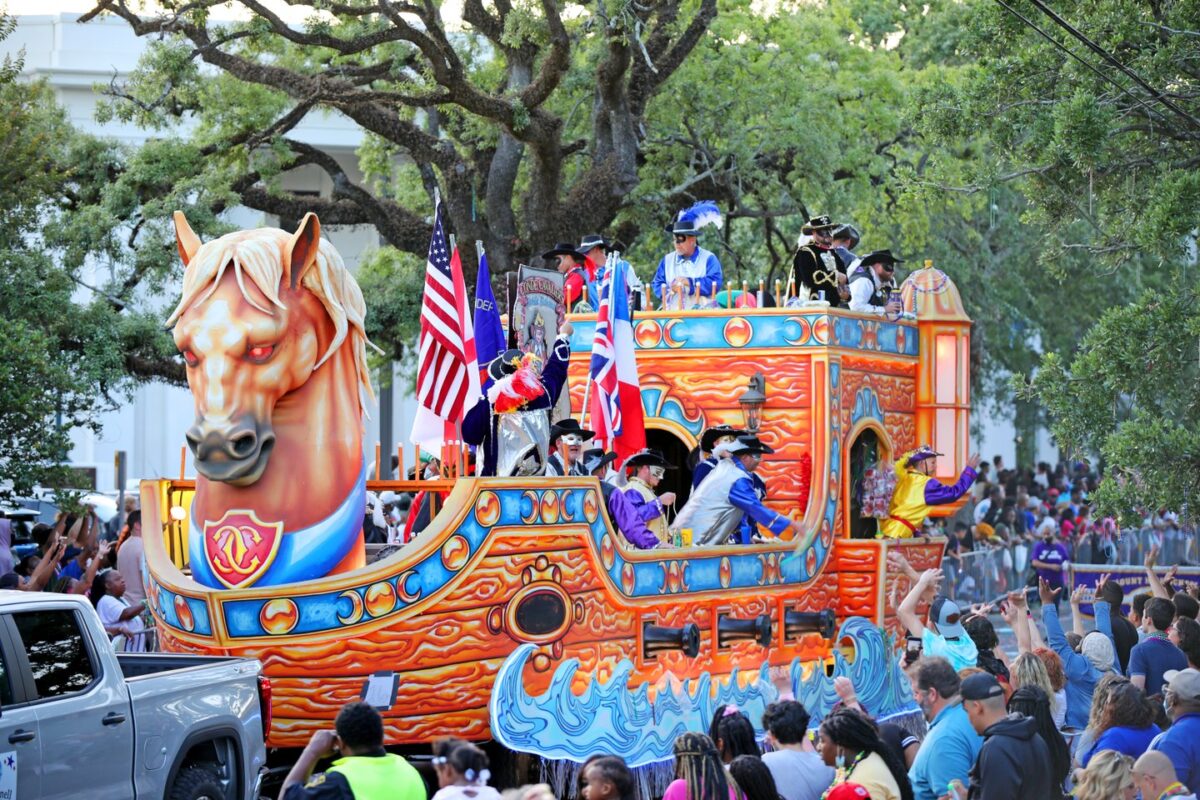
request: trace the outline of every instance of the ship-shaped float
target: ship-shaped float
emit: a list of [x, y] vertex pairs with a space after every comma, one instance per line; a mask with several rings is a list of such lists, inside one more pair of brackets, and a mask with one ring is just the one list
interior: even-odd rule
[[[367, 481], [376, 490], [444, 489], [449, 492], [439, 513], [413, 541], [389, 557], [322, 578], [276, 585], [210, 588], [191, 578], [194, 480], [145, 481], [142, 486], [143, 527], [164, 534], [146, 538], [147, 592], [163, 650], [257, 657], [271, 680], [270, 746], [302, 747], [315, 729], [328, 728], [340, 707], [379, 686], [388, 744], [414, 746], [449, 734], [555, 759], [581, 760], [594, 752], [619, 753], [636, 765], [669, 759], [672, 736], [685, 729], [706, 729], [716, 704], [734, 701], [756, 721], [761, 707], [789, 689], [819, 717], [836, 701], [831, 676], [849, 674], [866, 706], [880, 717], [914, 712], [908, 684], [895, 665], [895, 594], [900, 577], [887, 568], [887, 548], [901, 548], [918, 569], [940, 564], [940, 540], [880, 541], [859, 509], [854, 487], [864, 471], [926, 441], [942, 452], [937, 475], [954, 479], [968, 458], [969, 323], [955, 286], [945, 274], [927, 265], [903, 284], [903, 302], [916, 318], [889, 319], [825, 306], [638, 312], [634, 326], [648, 443], [682, 466], [704, 428], [721, 423], [753, 427], [775, 453], [762, 464], [772, 508], [804, 521], [804, 536], [771, 544], [635, 551], [615, 530], [593, 478], [473, 478], [428, 482]], [[580, 315], [574, 319], [569, 388], [578, 415], [596, 318]], [[668, 473], [685, 493], [688, 469]], [[752, 378], [762, 399], [743, 396]]]

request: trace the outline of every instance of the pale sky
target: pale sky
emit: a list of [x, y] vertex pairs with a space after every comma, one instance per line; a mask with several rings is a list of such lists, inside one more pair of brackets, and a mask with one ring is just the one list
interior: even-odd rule
[[[10, 15], [44, 15], [62, 13], [83, 13], [95, 7], [95, 3], [88, 0], [0, 0], [0, 4]], [[310, 11], [306, 9], [294, 9], [281, 0], [265, 0], [265, 5], [287, 20], [301, 21]], [[239, 3], [229, 2], [214, 16], [220, 19], [230, 20], [244, 18], [248, 15]], [[142, 3], [143, 8], [155, 5], [152, 1]], [[136, 8], [138, 4], [130, 4]]]

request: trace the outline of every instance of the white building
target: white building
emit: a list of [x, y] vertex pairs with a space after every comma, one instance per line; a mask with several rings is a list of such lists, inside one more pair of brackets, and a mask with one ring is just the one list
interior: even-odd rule
[[[76, 14], [19, 17], [16, 32], [0, 44], [0, 56], [24, 52], [24, 76], [49, 81], [73, 124], [80, 129], [135, 145], [155, 134], [118, 121], [101, 125], [96, 121], [97, 85], [107, 85], [112, 79], [123, 80], [135, 66], [145, 44], [124, 21], [107, 17], [79, 25]], [[73, 466], [95, 470], [97, 488], [102, 491], [115, 489], [114, 456], [118, 450], [126, 451], [128, 479], [179, 476], [185, 429], [193, 423], [194, 409], [188, 390], [154, 382], [137, 388], [133, 402], [101, 417], [102, 432], [74, 431], [71, 458]], [[361, 176], [354, 153], [363, 136], [357, 125], [337, 114], [312, 114], [291, 135], [333, 154], [354, 181]], [[369, 249], [377, 246], [378, 238], [373, 226], [322, 226], [323, 233], [337, 248], [352, 270]], [[327, 175], [313, 166], [287, 176], [285, 188], [329, 194], [332, 188]], [[397, 399], [393, 404], [393, 441], [407, 436], [414, 407], [412, 400]], [[279, 224], [278, 219], [242, 207], [231, 214], [233, 222], [245, 228]], [[364, 443], [366, 459], [373, 462], [381, 415], [377, 405], [371, 408]], [[187, 475], [194, 475], [190, 452], [187, 453]], [[382, 446], [385, 453], [395, 452], [393, 444]]]
[[[100, 125], [96, 120], [97, 86], [127, 77], [145, 46], [124, 21], [102, 17], [86, 24], [77, 23], [78, 14], [64, 14], [19, 17], [16, 32], [0, 44], [0, 55], [24, 53], [24, 75], [48, 80], [77, 128], [132, 144], [147, 141], [148, 132], [118, 121]], [[97, 489], [114, 490], [114, 454], [119, 450], [127, 451], [129, 479], [179, 476], [185, 429], [193, 422], [193, 403], [187, 390], [156, 383], [139, 387], [132, 403], [102, 417], [102, 432], [75, 431], [71, 456], [74, 466], [95, 470]], [[353, 180], [361, 176], [354, 153], [363, 135], [354, 123], [338, 114], [312, 114], [292, 134], [297, 138], [322, 148], [338, 159]], [[350, 268], [379, 241], [373, 227], [322, 227], [325, 234], [335, 244]], [[1007, 421], [975, 417], [982, 434], [979, 448], [987, 460], [1000, 453], [1008, 466], [1016, 462], [1012, 425]], [[399, 386], [392, 404], [392, 442], [381, 445], [384, 453], [394, 452], [394, 442], [406, 439], [414, 410], [414, 403]], [[314, 166], [290, 175], [285, 185], [292, 189], [330, 193], [329, 178]], [[372, 407], [364, 441], [368, 463], [374, 460], [375, 443], [380, 440], [380, 409]], [[278, 220], [244, 208], [233, 211], [233, 221], [244, 227], [278, 224]], [[194, 474], [190, 452], [186, 454], [188, 476]], [[1042, 445], [1038, 452], [1049, 454], [1049, 445]]]

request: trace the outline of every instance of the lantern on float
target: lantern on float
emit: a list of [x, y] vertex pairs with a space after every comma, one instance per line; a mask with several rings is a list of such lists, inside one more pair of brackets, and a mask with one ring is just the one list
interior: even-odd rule
[[952, 483], [965, 466], [969, 450], [970, 372], [970, 320], [965, 311], [957, 288], [945, 273], [933, 267], [932, 261], [926, 260], [924, 268], [910, 274], [900, 289], [903, 310], [917, 314], [919, 348], [915, 423], [917, 444], [928, 443], [945, 456], [937, 459], [936, 477]]

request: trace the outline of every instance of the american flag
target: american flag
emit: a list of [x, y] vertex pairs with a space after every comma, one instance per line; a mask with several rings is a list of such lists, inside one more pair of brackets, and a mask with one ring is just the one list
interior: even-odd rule
[[427, 444], [446, 439], [481, 395], [472, 321], [472, 312], [457, 251], [451, 256], [444, 230], [442, 205], [438, 202], [428, 256], [420, 325], [417, 388], [418, 411], [411, 439], [415, 442]]

